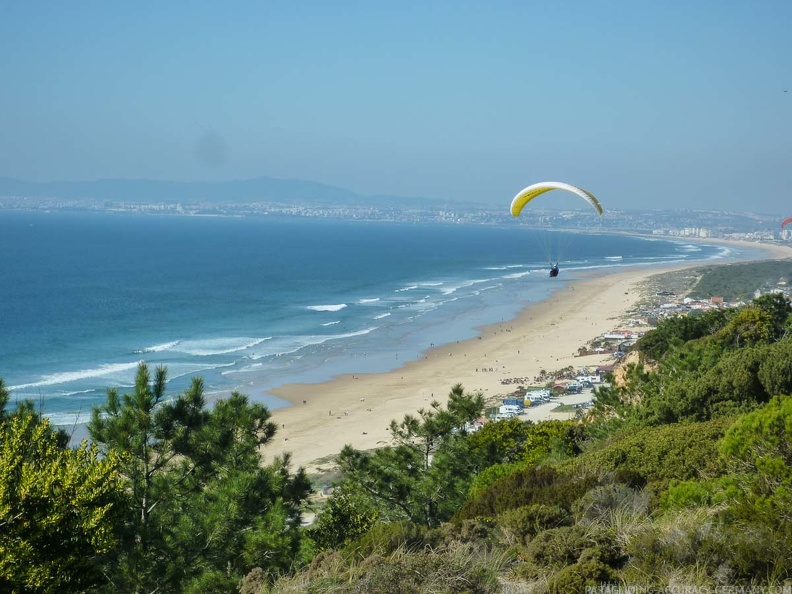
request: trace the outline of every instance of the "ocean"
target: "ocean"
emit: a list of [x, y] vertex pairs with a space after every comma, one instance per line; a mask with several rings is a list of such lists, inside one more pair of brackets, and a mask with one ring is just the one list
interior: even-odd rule
[[[164, 216], [105, 212], [54, 212], [0, 211], [0, 374], [13, 400], [30, 399], [57, 425], [71, 425], [88, 421], [92, 407], [105, 402], [107, 388], [130, 389], [139, 361], [167, 367], [171, 394], [184, 390], [194, 375], [203, 377], [209, 397], [221, 397], [236, 389], [273, 409], [289, 404], [266, 392], [285, 383], [325, 381], [338, 374], [388, 371], [419, 357], [428, 347], [474, 337], [478, 326], [511, 319], [530, 302], [539, 301], [584, 274], [602, 274], [621, 267], [683, 261], [759, 257], [731, 247], [633, 236], [535, 231], [515, 224], [499, 226], [346, 221], [306, 218]], [[564, 245], [560, 277], [548, 278], [547, 245]]]

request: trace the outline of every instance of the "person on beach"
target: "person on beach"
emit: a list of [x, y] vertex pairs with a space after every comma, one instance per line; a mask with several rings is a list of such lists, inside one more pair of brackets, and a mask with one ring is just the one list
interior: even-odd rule
[[550, 271], [549, 276], [554, 278], [558, 276], [559, 272], [558, 264], [557, 263], [553, 265], [552, 264]]

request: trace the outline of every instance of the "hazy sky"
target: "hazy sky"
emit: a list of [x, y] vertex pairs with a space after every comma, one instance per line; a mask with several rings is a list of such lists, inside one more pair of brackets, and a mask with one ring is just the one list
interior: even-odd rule
[[209, 2], [54, 2], [0, 0], [0, 175], [38, 181], [124, 177], [185, 180], [219, 180], [260, 176], [308, 179], [342, 186], [357, 192], [462, 199], [506, 205], [524, 185], [548, 179], [567, 181], [591, 189], [607, 208], [691, 207], [787, 214], [792, 210], [792, 0], [723, 0], [423, 1]]

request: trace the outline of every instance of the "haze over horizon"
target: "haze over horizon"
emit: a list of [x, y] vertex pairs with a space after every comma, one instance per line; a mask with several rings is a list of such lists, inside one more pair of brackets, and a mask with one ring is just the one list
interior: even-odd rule
[[562, 3], [461, 2], [446, 6], [407, 2], [396, 5], [304, 2], [281, 5], [251, 2], [171, 4], [21, 3], [0, 8], [0, 130], [0, 176], [39, 182], [119, 178], [194, 181], [219, 181], [263, 177], [318, 181], [364, 195], [389, 194], [507, 205], [518, 189], [537, 181], [556, 178], [590, 189], [610, 208], [689, 208], [787, 213], [792, 182], [792, 40], [788, 34], [792, 3], [776, 0], [759, 3], [674, 1], [644, 6], [622, 0], [592, 4], [580, 1]]

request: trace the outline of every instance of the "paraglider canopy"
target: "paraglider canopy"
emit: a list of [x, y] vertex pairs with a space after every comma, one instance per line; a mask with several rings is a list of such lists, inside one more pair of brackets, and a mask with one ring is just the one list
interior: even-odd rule
[[511, 214], [515, 217], [519, 215], [526, 204], [538, 196], [546, 192], [553, 190], [563, 190], [570, 192], [579, 196], [585, 200], [596, 210], [599, 215], [602, 215], [603, 210], [598, 200], [589, 192], [576, 186], [562, 182], [547, 181], [534, 184], [527, 187], [520, 191], [513, 199], [511, 205]]
[[[562, 190], [578, 196], [587, 202], [601, 216], [603, 212], [602, 206], [595, 196], [586, 190], [564, 182], [550, 181], [545, 181], [525, 187], [515, 195], [511, 203], [510, 212], [515, 217], [519, 216], [527, 204], [535, 198], [547, 192], [554, 190]], [[571, 233], [555, 233], [551, 230], [545, 230], [539, 229], [535, 234], [540, 243], [551, 266], [549, 276], [554, 279], [559, 273], [558, 263], [563, 257], [563, 243], [570, 241]]]
[[782, 229], [786, 227], [788, 223], [792, 222], [792, 217], [789, 217], [782, 221], [781, 226]]

